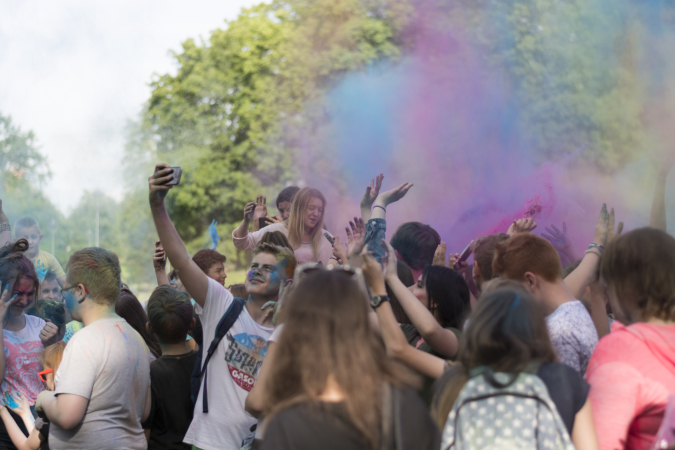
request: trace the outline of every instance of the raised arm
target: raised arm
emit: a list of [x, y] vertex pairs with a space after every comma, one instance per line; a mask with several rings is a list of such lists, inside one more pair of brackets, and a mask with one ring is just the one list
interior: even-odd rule
[[256, 207], [256, 202], [250, 202], [245, 205], [244, 212], [244, 217], [242, 221], [238, 227], [234, 230], [233, 235], [234, 238], [241, 239], [246, 238], [249, 233], [249, 226], [254, 214]]
[[[439, 378], [445, 370], [446, 362], [442, 359], [412, 347], [408, 343], [402, 330], [396, 320], [389, 302], [383, 302], [376, 308], [376, 312], [381, 332], [388, 354], [399, 360], [410, 368], [433, 379]], [[365, 249], [361, 254], [363, 274], [372, 295], [387, 295], [384, 278], [380, 264]]]
[[399, 279], [396, 268], [397, 262], [394, 250], [388, 242], [384, 241], [388, 255], [388, 267], [386, 275], [386, 282], [398, 300], [407, 315], [421, 336], [425, 341], [433, 350], [447, 358], [453, 358], [457, 353], [459, 344], [456, 335], [451, 331], [443, 328], [438, 322], [431, 312], [419, 301]]
[[655, 228], [659, 229], [665, 232], [667, 231], [667, 226], [665, 200], [666, 186], [667, 176], [673, 165], [673, 161], [666, 165], [659, 172], [656, 178], [656, 187], [651, 210], [649, 226]]
[[383, 174], [379, 174], [376, 178], [371, 180], [371, 184], [367, 187], [364, 196], [361, 201], [360, 205], [361, 211], [361, 217], [364, 222], [368, 222], [371, 217], [371, 211], [373, 204], [377, 198], [381, 187], [384, 176]]
[[2, 200], [0, 200], [0, 247], [4, 245], [12, 240], [11, 231], [11, 226], [8, 218], [4, 212], [2, 208]]
[[166, 255], [179, 276], [187, 291], [198, 304], [203, 308], [208, 290], [208, 278], [196, 264], [191, 259], [180, 236], [177, 232], [169, 216], [165, 206], [164, 199], [172, 186], [165, 184], [172, 179], [172, 169], [166, 164], [158, 164], [155, 169], [155, 173], [149, 178], [149, 200], [155, 226]]
[[164, 250], [161, 245], [161, 241], [156, 241], [156, 245], [153, 257], [153, 264], [155, 271], [158, 286], [169, 285], [170, 283], [169, 277], [167, 276], [166, 269], [166, 256]]
[[595, 277], [596, 272], [602, 252], [608, 241], [612, 236], [620, 234], [623, 228], [623, 223], [619, 222], [616, 232], [614, 230], [615, 218], [615, 214], [613, 209], [608, 213], [606, 204], [603, 203], [596, 227], [593, 241], [586, 252], [584, 257], [578, 267], [567, 276], [564, 281], [570, 291], [577, 299], [582, 298], [587, 287], [591, 284]]

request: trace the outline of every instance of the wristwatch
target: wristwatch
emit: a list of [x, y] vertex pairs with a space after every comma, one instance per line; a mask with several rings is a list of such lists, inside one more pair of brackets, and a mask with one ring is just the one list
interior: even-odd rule
[[375, 295], [371, 297], [370, 301], [371, 305], [373, 308], [377, 308], [379, 306], [384, 302], [388, 302], [389, 300], [389, 296], [387, 295]]

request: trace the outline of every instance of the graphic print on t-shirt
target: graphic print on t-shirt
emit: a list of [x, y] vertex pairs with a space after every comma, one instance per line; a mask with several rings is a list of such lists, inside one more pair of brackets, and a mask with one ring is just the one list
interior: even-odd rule
[[4, 349], [6, 361], [6, 372], [2, 387], [3, 393], [8, 391], [18, 399], [17, 392], [21, 392], [29, 400], [29, 404], [33, 404], [36, 397], [44, 388], [44, 387], [37, 374], [41, 367], [41, 362], [40, 358], [43, 348], [41, 341], [27, 341], [19, 339], [13, 336], [4, 336]]
[[243, 389], [250, 392], [254, 385], [264, 357], [267, 349], [267, 341], [260, 336], [243, 333], [233, 336], [228, 331], [227, 338], [229, 342], [229, 346], [225, 356], [225, 360], [228, 365], [229, 371], [236, 384]]

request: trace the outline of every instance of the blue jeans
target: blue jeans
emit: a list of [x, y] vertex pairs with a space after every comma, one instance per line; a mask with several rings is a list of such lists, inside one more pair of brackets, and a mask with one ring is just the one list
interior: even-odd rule
[[365, 242], [368, 247], [368, 249], [376, 260], [381, 263], [382, 258], [385, 256], [385, 249], [381, 244], [383, 239], [385, 239], [386, 227], [386, 219], [370, 219], [366, 225], [366, 237]]

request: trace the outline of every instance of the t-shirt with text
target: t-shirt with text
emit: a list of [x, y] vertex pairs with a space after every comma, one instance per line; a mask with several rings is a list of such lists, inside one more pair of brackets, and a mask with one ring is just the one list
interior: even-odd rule
[[56, 450], [91, 449], [102, 450], [147, 450], [147, 443], [141, 424], [148, 392], [150, 388], [150, 366], [149, 351], [142, 337], [121, 317], [98, 319], [75, 334], [65, 348], [62, 361], [55, 375], [55, 395], [74, 394], [89, 399], [83, 421], [73, 429], [65, 430], [53, 422], [50, 427], [49, 436], [50, 448]]
[[[274, 329], [257, 324], [244, 307], [237, 320], [218, 346], [208, 365], [207, 385], [209, 412], [203, 414], [203, 385], [195, 403], [194, 418], [183, 441], [205, 450], [239, 450], [243, 439], [250, 433], [250, 427], [258, 421], [245, 412], [245, 400], [254, 385], [267, 350], [267, 342]], [[208, 291], [203, 308], [196, 304], [195, 309], [202, 322], [204, 347], [208, 348], [214, 338], [217, 325], [233, 300], [232, 294], [216, 281], [208, 278]], [[202, 365], [207, 353], [203, 352]]]
[[20, 331], [3, 330], [4, 348], [6, 369], [2, 386], [2, 391], [12, 393], [17, 400], [19, 398], [16, 392], [21, 392], [28, 400], [30, 405], [34, 405], [35, 400], [40, 392], [44, 390], [44, 386], [39, 377], [38, 372], [42, 370], [41, 361], [41, 354], [44, 348], [39, 336], [46, 323], [43, 319], [29, 315], [24, 315], [26, 322], [25, 327]]
[[585, 372], [593, 350], [598, 341], [597, 332], [589, 313], [580, 301], [576, 300], [563, 303], [553, 313], [546, 317], [546, 324], [553, 348], [560, 362], [571, 367], [583, 376]]

